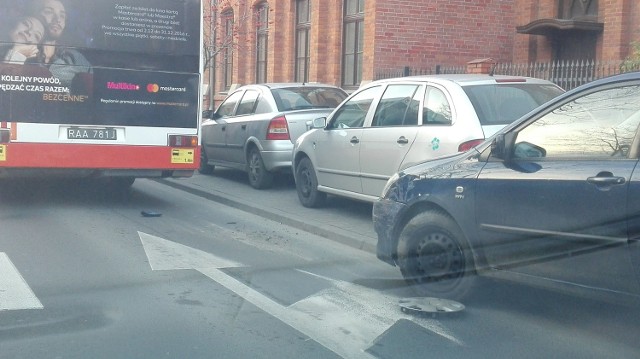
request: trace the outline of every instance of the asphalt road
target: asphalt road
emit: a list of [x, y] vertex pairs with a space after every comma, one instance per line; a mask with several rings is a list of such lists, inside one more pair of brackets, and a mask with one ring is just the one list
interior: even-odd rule
[[[368, 205], [331, 197], [327, 207], [316, 211], [299, 206], [291, 178], [284, 177], [273, 189], [258, 192], [248, 187], [241, 172], [217, 171], [215, 176], [199, 176], [183, 180], [137, 180], [128, 196], [106, 192], [100, 185], [70, 181], [0, 183], [0, 358], [214, 358], [333, 358], [392, 358], [526, 357], [636, 358], [640, 353], [637, 337], [640, 315], [635, 307], [618, 306], [480, 277], [478, 288], [464, 303], [465, 310], [451, 315], [419, 315], [401, 312], [397, 301], [412, 296], [396, 269], [378, 261], [370, 250], [375, 243]], [[142, 211], [161, 216], [144, 217]]]

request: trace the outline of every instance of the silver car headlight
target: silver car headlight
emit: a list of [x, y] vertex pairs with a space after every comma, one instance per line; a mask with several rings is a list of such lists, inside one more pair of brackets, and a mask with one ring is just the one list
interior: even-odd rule
[[386, 198], [388, 194], [389, 191], [397, 181], [399, 178], [399, 173], [396, 173], [392, 176], [391, 176], [385, 185], [382, 192], [381, 197], [382, 198]]

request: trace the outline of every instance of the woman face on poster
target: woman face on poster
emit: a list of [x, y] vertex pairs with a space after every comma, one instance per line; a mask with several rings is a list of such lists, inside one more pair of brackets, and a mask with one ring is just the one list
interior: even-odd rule
[[39, 44], [44, 36], [44, 27], [42, 23], [36, 18], [31, 16], [27, 16], [18, 21], [14, 28], [10, 32], [9, 37], [11, 41], [15, 43], [26, 44]]
[[5, 61], [21, 61], [38, 56], [39, 50], [39, 45], [43, 38], [45, 32], [44, 25], [35, 17], [27, 16], [18, 20], [16, 24], [10, 29], [8, 36], [13, 45], [8, 54], [5, 55]]

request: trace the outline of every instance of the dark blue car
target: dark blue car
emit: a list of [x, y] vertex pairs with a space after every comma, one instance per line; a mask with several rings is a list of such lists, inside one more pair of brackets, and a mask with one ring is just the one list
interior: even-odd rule
[[640, 73], [628, 73], [596, 81], [566, 93], [534, 110], [470, 151], [420, 164], [406, 169], [389, 180], [380, 199], [374, 204], [373, 219], [378, 238], [377, 258], [400, 268], [404, 277], [420, 295], [459, 298], [469, 291], [477, 274], [493, 275], [594, 296], [599, 295], [640, 302], [640, 169], [638, 165], [640, 154]]

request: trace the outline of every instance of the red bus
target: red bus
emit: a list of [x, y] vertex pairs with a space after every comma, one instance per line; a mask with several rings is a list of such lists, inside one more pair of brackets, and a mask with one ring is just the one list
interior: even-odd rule
[[202, 7], [200, 0], [0, 0], [0, 101], [0, 178], [55, 175], [108, 177], [130, 185], [136, 177], [190, 177], [198, 166], [200, 114]]

